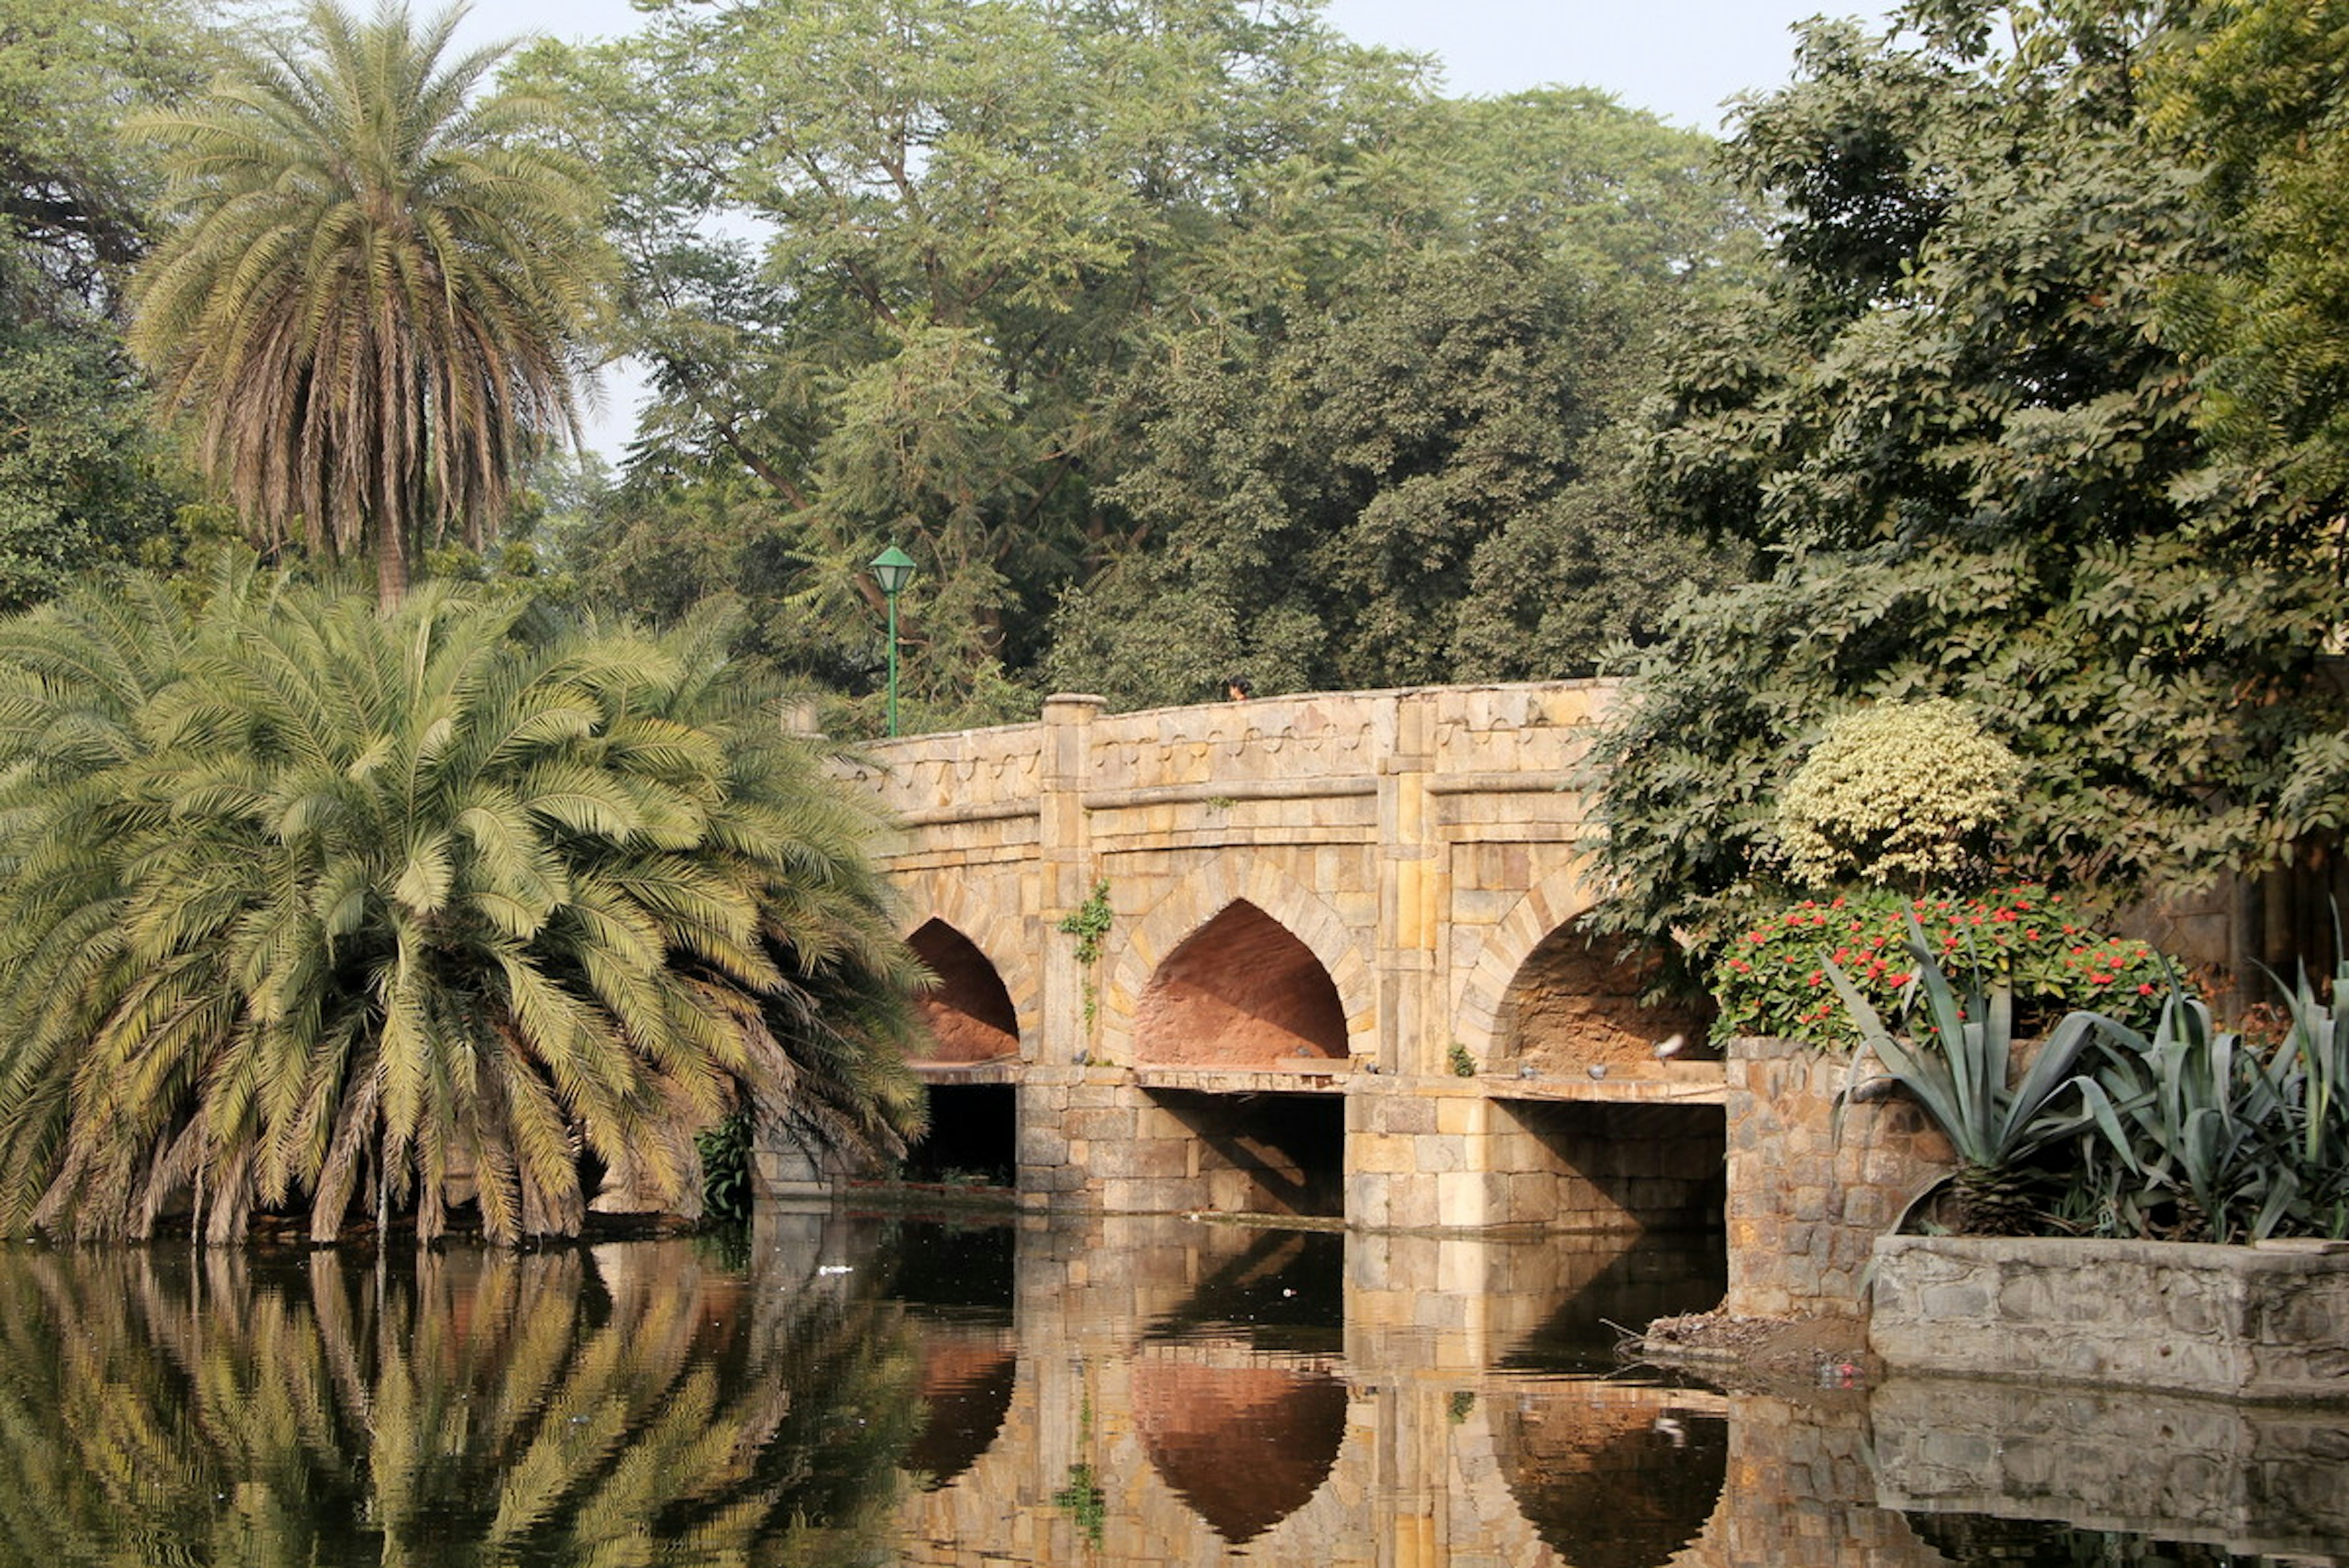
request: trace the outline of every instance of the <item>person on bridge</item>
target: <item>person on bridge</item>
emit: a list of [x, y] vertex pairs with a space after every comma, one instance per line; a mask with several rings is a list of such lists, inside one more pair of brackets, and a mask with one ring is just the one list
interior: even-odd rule
[[1234, 701], [1245, 701], [1253, 696], [1252, 683], [1245, 677], [1236, 675], [1229, 678], [1226, 683], [1227, 699]]

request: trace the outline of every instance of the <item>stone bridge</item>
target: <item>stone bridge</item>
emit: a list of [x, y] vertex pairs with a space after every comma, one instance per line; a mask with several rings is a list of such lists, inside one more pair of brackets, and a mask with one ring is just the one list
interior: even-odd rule
[[905, 934], [939, 978], [925, 1002], [936, 1044], [918, 1068], [934, 1091], [930, 1174], [1013, 1179], [1024, 1202], [1131, 1211], [1236, 1210], [1327, 1215], [1363, 1228], [1479, 1228], [1509, 1223], [1590, 1230], [1721, 1222], [1723, 1068], [1706, 1050], [1704, 1020], [1640, 1006], [1646, 969], [1581, 929], [1593, 897], [1579, 766], [1609, 685], [1571, 681], [1309, 695], [1111, 715], [1095, 697], [1052, 697], [1040, 723], [900, 739], [870, 746], [844, 769], [876, 793], [896, 825], [877, 851], [901, 897]]

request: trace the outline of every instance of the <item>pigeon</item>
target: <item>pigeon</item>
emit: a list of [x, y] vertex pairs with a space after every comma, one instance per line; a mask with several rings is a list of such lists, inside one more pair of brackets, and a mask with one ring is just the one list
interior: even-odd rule
[[1668, 1061], [1679, 1054], [1686, 1044], [1684, 1033], [1674, 1033], [1655, 1044], [1653, 1049], [1656, 1059], [1660, 1061]]

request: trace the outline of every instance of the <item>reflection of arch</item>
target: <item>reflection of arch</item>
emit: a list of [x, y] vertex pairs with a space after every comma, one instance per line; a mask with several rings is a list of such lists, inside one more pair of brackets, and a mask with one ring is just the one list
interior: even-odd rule
[[916, 1003], [928, 1024], [933, 1044], [930, 1060], [970, 1064], [1019, 1055], [1019, 1020], [1008, 991], [996, 970], [978, 946], [949, 924], [934, 917], [913, 933], [907, 943], [937, 978], [936, 984], [918, 997]]
[[969, 944], [990, 969], [1009, 1002], [1017, 1026], [1009, 1032], [1020, 1040], [1033, 1040], [1040, 1019], [1040, 984], [1030, 955], [1035, 945], [1035, 919], [1024, 914], [1014, 880], [1007, 898], [992, 898], [974, 890], [965, 877], [949, 869], [892, 872], [891, 882], [909, 919], [899, 929], [916, 935], [934, 923], [948, 929]]
[[1346, 1019], [1337, 989], [1312, 950], [1253, 904], [1242, 899], [1226, 907], [1170, 952], [1143, 994], [1133, 1018], [1133, 1057], [1137, 1064], [1268, 1067], [1305, 1059], [1344, 1059], [1348, 1047]]
[[1349, 1395], [1343, 1381], [1319, 1367], [1264, 1362], [1211, 1365], [1212, 1346], [1156, 1346], [1133, 1366], [1132, 1397], [1137, 1428], [1154, 1469], [1221, 1538], [1236, 1546], [1245, 1544], [1313, 1501], [1337, 1463], [1348, 1426]]
[[1340, 1000], [1347, 1054], [1369, 1056], [1375, 1053], [1375, 984], [1354, 931], [1329, 904], [1296, 879], [1263, 861], [1239, 867], [1225, 857], [1175, 880], [1174, 888], [1133, 927], [1121, 944], [1103, 982], [1105, 1047], [1130, 1061], [1140, 1003], [1165, 958], [1234, 904], [1247, 903], [1309, 951]]
[[994, 1444], [1011, 1402], [1019, 1366], [1016, 1345], [1004, 1330], [935, 1323], [922, 1326], [920, 1397], [925, 1411], [923, 1424], [898, 1467], [921, 1477], [924, 1490], [936, 1490], [961, 1477]]
[[1568, 867], [1539, 880], [1523, 895], [1491, 929], [1451, 1009], [1456, 1038], [1478, 1058], [1494, 1063], [1517, 1059], [1519, 1027], [1526, 1023], [1526, 996], [1547, 981], [1557, 990], [1600, 1000], [1568, 1018], [1556, 1033], [1571, 1033], [1582, 1041], [1573, 1061], [1644, 1058], [1654, 1040], [1676, 1031], [1687, 1036], [1694, 1055], [1705, 1041], [1705, 1021], [1675, 1009], [1640, 1008], [1636, 1000], [1643, 984], [1633, 969], [1613, 963], [1604, 946], [1589, 949], [1578, 923], [1593, 901], [1579, 867]]
[[1652, 1568], [1664, 1564], [1703, 1532], [1722, 1497], [1727, 1469], [1728, 1424], [1723, 1415], [1672, 1403], [1664, 1390], [1640, 1391], [1659, 1397], [1631, 1401], [1600, 1397], [1598, 1385], [1569, 1386], [1504, 1405], [1496, 1416], [1495, 1436], [1511, 1491], [1528, 1523], [1562, 1561], [1584, 1568]]

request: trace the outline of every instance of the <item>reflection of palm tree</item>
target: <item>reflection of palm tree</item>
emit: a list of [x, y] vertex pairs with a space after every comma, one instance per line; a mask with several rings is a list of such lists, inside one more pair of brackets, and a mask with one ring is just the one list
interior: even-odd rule
[[892, 1471], [917, 1421], [916, 1362], [907, 1327], [888, 1304], [750, 1285], [696, 1262], [687, 1243], [605, 1253], [428, 1255], [385, 1290], [326, 1254], [269, 1270], [240, 1254], [52, 1254], [5, 1260], [0, 1283], [0, 1461], [16, 1483], [0, 1490], [0, 1553], [15, 1561], [466, 1563], [606, 1561], [656, 1545], [661, 1563], [829, 1562], [881, 1540], [901, 1484]]

